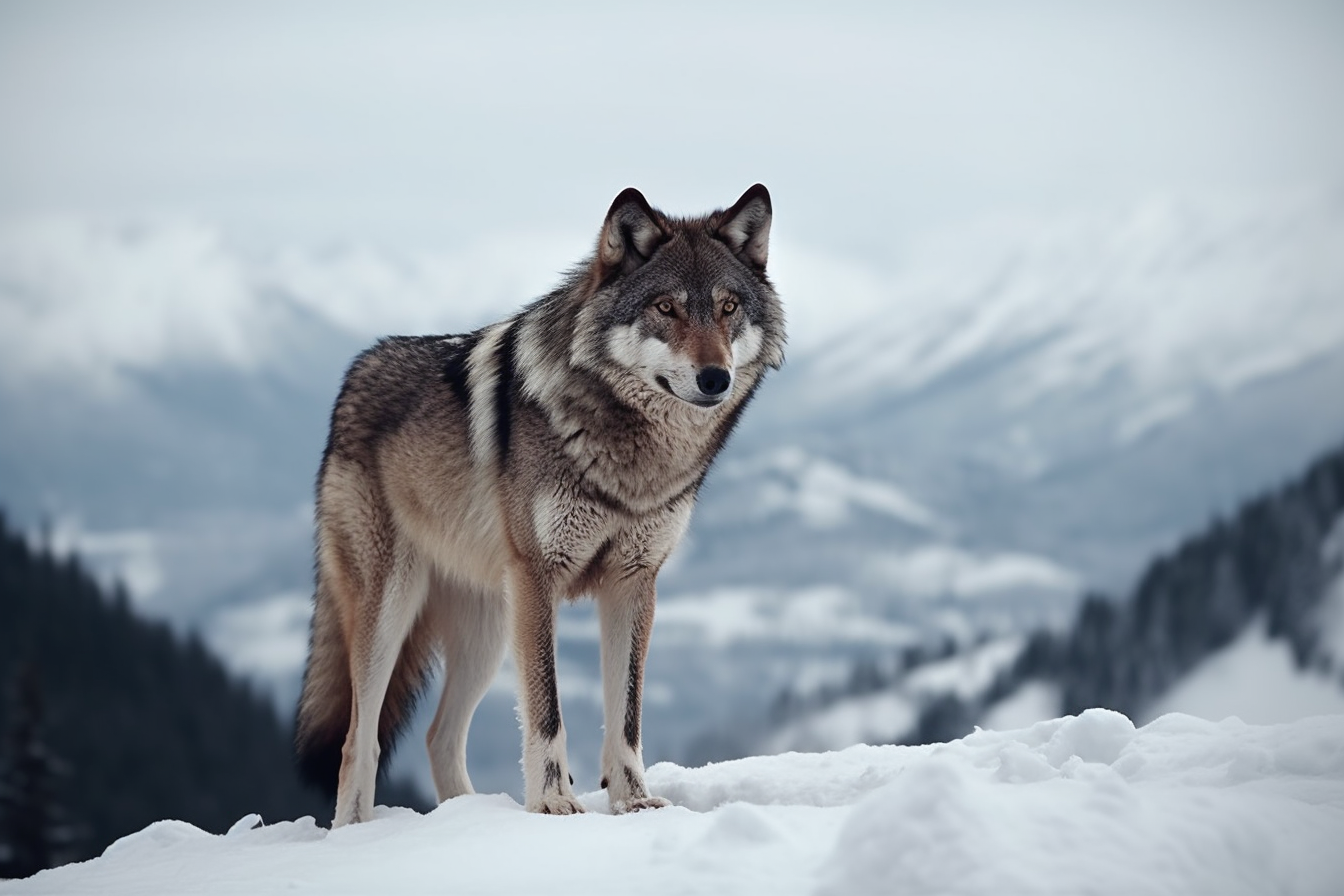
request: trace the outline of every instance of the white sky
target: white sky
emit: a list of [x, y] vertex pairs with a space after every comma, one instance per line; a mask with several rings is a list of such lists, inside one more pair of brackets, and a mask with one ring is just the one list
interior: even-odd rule
[[43, 213], [186, 216], [218, 224], [234, 237], [263, 246], [353, 240], [400, 248], [453, 249], [484, 234], [522, 232], [573, 235], [582, 251], [614, 194], [633, 183], [667, 211], [690, 213], [728, 204], [757, 179], [773, 190], [778, 235], [826, 253], [881, 258], [914, 234], [993, 213], [1049, 213], [1128, 203], [1152, 194], [1312, 188], [1344, 179], [1344, 3], [960, 3], [827, 5], [817, 13], [797, 3], [750, 7], [721, 4], [515, 5], [468, 10], [450, 3], [7, 2], [0, 9], [0, 218]]

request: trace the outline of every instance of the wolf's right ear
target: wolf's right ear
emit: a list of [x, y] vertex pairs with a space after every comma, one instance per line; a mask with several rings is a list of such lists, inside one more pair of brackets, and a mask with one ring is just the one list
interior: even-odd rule
[[632, 187], [624, 190], [616, 197], [606, 217], [599, 240], [597, 256], [603, 279], [615, 272], [628, 274], [645, 263], [660, 244], [669, 238], [660, 223], [661, 215], [652, 208], [640, 191]]
[[757, 183], [747, 190], [730, 209], [722, 213], [717, 228], [717, 234], [739, 258], [759, 271], [765, 271], [768, 255], [768, 247], [772, 218], [772, 207], [769, 192], [763, 184]]

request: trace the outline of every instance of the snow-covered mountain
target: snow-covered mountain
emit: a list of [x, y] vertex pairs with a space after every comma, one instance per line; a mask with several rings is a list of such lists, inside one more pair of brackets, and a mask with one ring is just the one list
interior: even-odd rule
[[[948, 641], [941, 650], [896, 653], [884, 664], [856, 664], [847, 676], [804, 691], [786, 689], [773, 703], [768, 720], [748, 739], [738, 730], [738, 753], [833, 749], [848, 743], [936, 742], [958, 737], [976, 724], [989, 728], [1015, 727], [1100, 705], [1146, 720], [1177, 710], [1213, 720], [1234, 716], [1253, 723], [1271, 723], [1344, 711], [1344, 450], [1340, 448], [1313, 463], [1307, 472], [1282, 488], [1256, 499], [1147, 565], [1132, 594], [1120, 599], [1089, 595], [1068, 630], [991, 638], [965, 648]], [[732, 747], [725, 737], [705, 749]]]
[[[646, 750], [650, 759], [681, 758], [702, 732], [764, 711], [763, 703], [788, 687], [803, 693], [897, 649], [933, 643], [994, 644], [1040, 625], [1065, 626], [1084, 586], [1124, 590], [1148, 556], [1303, 464], [1344, 434], [1344, 191], [1240, 200], [1156, 200], [1087, 219], [991, 222], [907, 249], [897, 262], [827, 258], [778, 244], [776, 281], [791, 311], [794, 347], [785, 370], [768, 382], [707, 485], [688, 540], [665, 573], [650, 669]], [[481, 243], [446, 256], [406, 258], [366, 248], [246, 252], [209, 227], [153, 222], [132, 227], [66, 219], [10, 224], [0, 232], [0, 501], [45, 536], [128, 579], [142, 607], [200, 630], [236, 667], [272, 684], [282, 705], [293, 699], [306, 639], [311, 489], [331, 401], [346, 361], [379, 333], [462, 331], [519, 306], [587, 248], [587, 240], [539, 236]], [[561, 613], [560, 678], [577, 777], [593, 771], [599, 727], [596, 622], [580, 606]], [[517, 789], [517, 733], [507, 672], [484, 703], [471, 747], [479, 784], [489, 789]], [[414, 736], [402, 755], [414, 765], [423, 752]]]

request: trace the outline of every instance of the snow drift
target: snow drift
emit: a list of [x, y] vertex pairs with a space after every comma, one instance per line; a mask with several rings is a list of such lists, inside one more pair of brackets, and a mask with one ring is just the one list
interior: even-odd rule
[[589, 815], [565, 818], [530, 815], [506, 795], [479, 795], [454, 799], [426, 816], [385, 808], [369, 823], [329, 832], [307, 818], [264, 825], [256, 815], [242, 819], [225, 835], [213, 835], [179, 821], [161, 821], [110, 846], [100, 858], [3, 885], [4, 893], [247, 893], [285, 890], [330, 893], [470, 892], [629, 893], [1133, 893], [1138, 892], [1323, 894], [1337, 892], [1344, 861], [1344, 714], [1272, 726], [1249, 726], [1234, 718], [1216, 724], [1173, 713], [1137, 730], [1125, 716], [1103, 709], [1010, 732], [979, 731], [956, 742], [925, 747], [857, 746], [839, 752], [756, 757], [688, 770], [665, 762], [650, 769], [649, 785], [676, 804], [668, 810], [610, 817], [602, 791], [583, 796]]

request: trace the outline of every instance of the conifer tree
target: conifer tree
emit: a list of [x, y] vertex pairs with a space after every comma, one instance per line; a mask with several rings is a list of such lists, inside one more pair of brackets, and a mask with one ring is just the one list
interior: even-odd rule
[[75, 837], [57, 802], [57, 779], [62, 773], [61, 763], [48, 749], [44, 728], [45, 708], [40, 678], [33, 664], [24, 664], [15, 683], [9, 729], [5, 734], [0, 770], [0, 841], [5, 847], [5, 856], [0, 862], [0, 877], [26, 877], [59, 863]]

